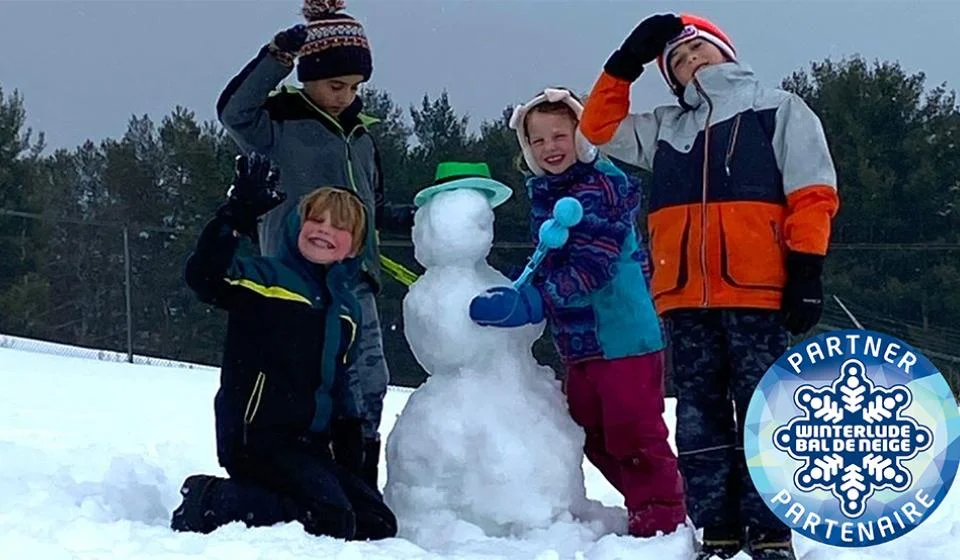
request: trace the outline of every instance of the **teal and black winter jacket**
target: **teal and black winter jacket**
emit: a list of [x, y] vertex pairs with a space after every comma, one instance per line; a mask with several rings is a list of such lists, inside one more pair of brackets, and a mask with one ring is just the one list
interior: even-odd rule
[[294, 443], [302, 437], [329, 438], [331, 425], [335, 420], [360, 418], [359, 382], [350, 371], [360, 315], [358, 302], [351, 291], [361, 266], [358, 257], [326, 267], [310, 263], [298, 252], [297, 241], [301, 223], [298, 211], [289, 212], [274, 257], [236, 257], [239, 240], [219, 217], [208, 223], [186, 265], [185, 280], [201, 301], [228, 310], [228, 323], [221, 368], [220, 385], [215, 401], [218, 459], [225, 468], [250, 455]]
[[264, 216], [259, 231], [261, 255], [273, 256], [278, 248], [284, 218], [308, 192], [323, 186], [347, 186], [362, 199], [369, 216], [365, 247], [362, 256], [363, 268], [375, 291], [379, 291], [381, 271], [376, 229], [406, 232], [413, 226], [413, 205], [392, 205], [385, 202], [383, 179], [378, 150], [368, 129], [378, 119], [363, 115], [360, 97], [337, 118], [318, 108], [302, 90], [292, 87], [277, 88], [294, 67], [279, 62], [265, 46], [228, 84], [216, 103], [219, 120], [244, 153], [255, 151], [266, 155], [280, 170], [280, 188], [288, 194], [287, 201]]

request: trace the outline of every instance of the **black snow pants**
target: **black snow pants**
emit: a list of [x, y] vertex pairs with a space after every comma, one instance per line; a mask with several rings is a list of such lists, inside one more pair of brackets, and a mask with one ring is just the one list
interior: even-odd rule
[[677, 396], [676, 440], [680, 470], [687, 484], [687, 507], [693, 524], [704, 529], [704, 538], [756, 539], [766, 541], [788, 539], [791, 532], [766, 505], [754, 486], [746, 464], [744, 452], [744, 422], [751, 397], [766, 371], [788, 348], [789, 338], [779, 313], [765, 310], [729, 309], [686, 309], [668, 312], [666, 316], [672, 349], [673, 380]]
[[378, 490], [370, 488], [360, 477], [337, 464], [325, 446], [305, 443], [303, 445], [281, 448], [246, 458], [227, 468], [230, 479], [198, 474], [187, 478], [181, 490], [183, 502], [173, 515], [172, 526], [174, 530], [208, 533], [225, 524], [240, 521], [249, 526], [266, 526], [298, 520], [308, 533], [350, 540], [374, 540], [395, 537], [397, 530], [396, 518], [384, 502]]

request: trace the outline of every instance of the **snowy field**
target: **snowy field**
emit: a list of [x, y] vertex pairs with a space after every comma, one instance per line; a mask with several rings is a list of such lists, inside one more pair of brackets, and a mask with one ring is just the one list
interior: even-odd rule
[[[618, 535], [625, 524], [610, 513], [624, 514], [620, 497], [590, 465], [585, 465], [588, 497], [603, 503], [592, 522], [561, 518], [551, 528], [509, 538], [487, 538], [466, 523], [451, 522], [439, 527], [420, 527], [416, 534], [433, 536], [416, 543], [400, 538], [374, 543], [349, 543], [306, 535], [297, 524], [249, 530], [237, 523], [209, 535], [175, 534], [168, 529], [169, 514], [179, 503], [178, 487], [185, 476], [198, 472], [220, 473], [214, 454], [212, 401], [216, 388], [216, 370], [133, 365], [0, 348], [0, 558], [40, 560], [121, 558], [242, 560], [299, 558], [374, 559], [464, 559], [605, 560], [624, 559], [687, 560], [691, 554], [690, 531], [644, 541]], [[946, 501], [924, 524], [900, 540], [868, 550], [835, 549], [800, 541], [797, 547], [807, 560], [926, 560], [957, 557], [955, 544], [960, 536], [960, 495], [955, 487]], [[382, 431], [388, 434], [410, 393], [396, 388], [388, 395]], [[673, 402], [668, 403], [667, 420], [673, 427]]]

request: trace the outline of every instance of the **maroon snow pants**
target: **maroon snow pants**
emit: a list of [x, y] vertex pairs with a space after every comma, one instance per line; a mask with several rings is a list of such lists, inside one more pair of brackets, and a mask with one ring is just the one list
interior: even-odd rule
[[595, 360], [571, 365], [567, 369], [565, 391], [571, 416], [586, 432], [585, 455], [624, 497], [629, 517], [628, 528], [631, 535], [639, 537], [655, 536], [658, 530], [668, 535], [685, 523], [686, 513], [683, 481], [679, 472], [677, 459], [668, 443], [668, 429], [663, 419], [664, 407], [664, 376], [663, 353], [657, 352], [641, 356], [610, 360]]

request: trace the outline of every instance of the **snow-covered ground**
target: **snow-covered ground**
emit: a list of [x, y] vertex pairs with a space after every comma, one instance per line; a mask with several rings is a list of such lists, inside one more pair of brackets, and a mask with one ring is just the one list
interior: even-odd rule
[[[592, 560], [626, 559], [687, 560], [691, 552], [690, 532], [644, 540], [617, 535], [624, 525], [619, 519], [611, 520], [611, 509], [622, 507], [622, 499], [589, 463], [585, 467], [588, 497], [603, 503], [593, 522], [561, 520], [548, 529], [509, 538], [487, 538], [465, 523], [450, 522], [416, 532], [433, 537], [416, 543], [400, 538], [373, 543], [349, 543], [306, 535], [297, 523], [269, 528], [248, 529], [237, 523], [209, 535], [175, 534], [168, 529], [169, 514], [179, 503], [178, 487], [185, 476], [197, 472], [221, 473], [214, 455], [212, 399], [216, 389], [216, 370], [134, 365], [0, 348], [0, 558], [41, 560], [141, 558], [173, 560], [195, 558], [240, 560], [302, 558], [479, 559]], [[955, 489], [928, 521], [900, 540], [868, 550], [835, 549], [802, 541], [797, 544], [808, 560], [923, 560], [955, 557], [960, 530], [960, 493]], [[410, 392], [394, 388], [387, 397], [383, 433], [389, 433]], [[666, 415], [670, 427], [674, 423], [672, 401]]]

